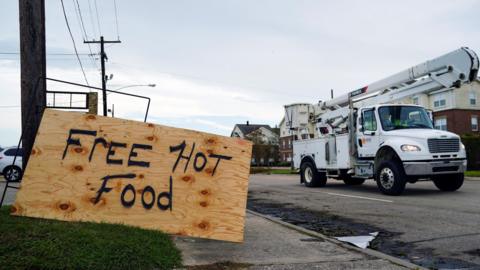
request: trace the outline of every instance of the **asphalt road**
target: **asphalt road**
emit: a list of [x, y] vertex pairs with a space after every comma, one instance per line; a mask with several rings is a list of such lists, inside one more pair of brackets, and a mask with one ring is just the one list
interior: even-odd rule
[[[480, 180], [467, 180], [459, 191], [449, 193], [441, 192], [430, 182], [418, 182], [414, 184], [408, 184], [405, 193], [401, 196], [387, 196], [380, 194], [374, 181], [368, 180], [361, 186], [345, 186], [342, 181], [329, 180], [324, 188], [308, 188], [300, 184], [298, 175], [251, 175], [249, 189], [249, 208], [260, 202], [258, 210], [262, 210], [262, 203], [266, 205], [271, 204], [275, 207], [294, 209], [303, 213], [302, 217], [309, 216], [302, 212], [311, 211], [335, 222], [341, 222], [344, 218], [343, 226], [356, 226], [373, 230], [378, 230], [385, 235], [383, 244], [377, 246], [378, 250], [413, 262], [431, 268], [453, 268], [480, 269]], [[278, 216], [283, 217], [287, 215], [284, 208]]]

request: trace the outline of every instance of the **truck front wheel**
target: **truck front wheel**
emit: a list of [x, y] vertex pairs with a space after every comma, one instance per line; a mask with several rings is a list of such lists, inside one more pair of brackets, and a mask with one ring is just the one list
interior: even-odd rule
[[326, 175], [325, 175], [319, 172], [311, 162], [304, 162], [301, 166], [301, 179], [305, 186], [310, 187], [314, 187], [325, 186], [327, 180]]
[[465, 174], [462, 173], [458, 174], [451, 174], [434, 176], [432, 180], [437, 188], [442, 191], [455, 191], [459, 189], [463, 184], [464, 180], [464, 175]]
[[375, 176], [377, 185], [381, 192], [387, 195], [400, 195], [404, 191], [406, 184], [406, 176], [403, 169], [402, 165], [398, 162], [394, 160], [389, 160], [381, 163], [379, 167]]

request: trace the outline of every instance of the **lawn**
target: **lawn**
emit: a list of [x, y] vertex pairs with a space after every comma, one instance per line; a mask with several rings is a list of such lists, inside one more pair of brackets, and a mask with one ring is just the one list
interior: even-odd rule
[[470, 170], [472, 171], [467, 171], [465, 172], [465, 176], [470, 177], [480, 177], [480, 170]]
[[280, 168], [260, 167], [251, 167], [250, 173], [253, 174], [298, 174], [298, 171], [294, 170], [292, 170], [289, 168]]
[[122, 225], [68, 222], [11, 216], [9, 214], [9, 206], [0, 208], [0, 269], [170, 269], [181, 266], [181, 255], [168, 235], [157, 231], [147, 230]]

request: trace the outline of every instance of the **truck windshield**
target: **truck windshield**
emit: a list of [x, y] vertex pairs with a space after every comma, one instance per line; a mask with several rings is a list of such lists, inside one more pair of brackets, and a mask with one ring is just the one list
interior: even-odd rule
[[422, 128], [433, 129], [432, 123], [427, 113], [424, 108], [413, 106], [383, 106], [378, 109], [379, 114], [381, 123], [383, 130], [388, 131], [396, 129]]

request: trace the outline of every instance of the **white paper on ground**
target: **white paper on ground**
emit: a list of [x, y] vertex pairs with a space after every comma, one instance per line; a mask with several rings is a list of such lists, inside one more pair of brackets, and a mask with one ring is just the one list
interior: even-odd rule
[[366, 236], [358, 236], [338, 237], [334, 237], [338, 240], [344, 242], [350, 243], [354, 245], [363, 249], [367, 248], [372, 240], [378, 235], [378, 232], [373, 232]]

